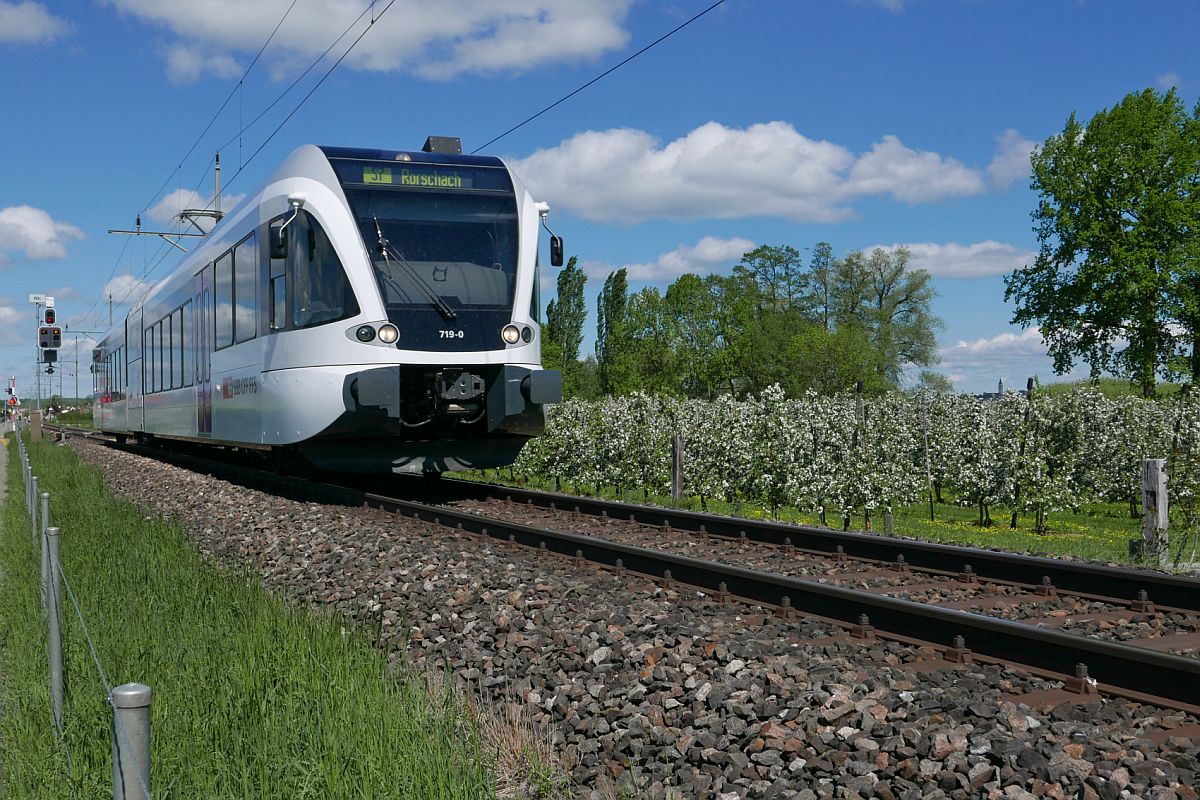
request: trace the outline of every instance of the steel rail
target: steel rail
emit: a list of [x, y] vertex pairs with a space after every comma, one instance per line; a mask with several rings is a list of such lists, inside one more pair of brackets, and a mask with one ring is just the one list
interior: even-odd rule
[[[570, 558], [581, 558], [609, 568], [641, 574], [651, 579], [686, 585], [715, 597], [726, 595], [772, 607], [781, 607], [854, 626], [865, 615], [880, 634], [939, 645], [964, 637], [953, 646], [966, 647], [976, 655], [1064, 677], [1076, 674], [1081, 663], [1103, 691], [1195, 709], [1200, 706], [1200, 660], [1062, 632], [1057, 630], [855, 590], [807, 579], [757, 571], [587, 536], [536, 527], [442, 506], [435, 506], [331, 484], [310, 482], [192, 456], [129, 445], [109, 445], [205, 472], [310, 500], [319, 497], [330, 502], [370, 507]], [[636, 517], [636, 507], [618, 504]]]
[[949, 545], [862, 532], [840, 531], [827, 528], [762, 521], [510, 487], [449, 478], [455, 490], [479, 499], [505, 499], [544, 507], [633, 521], [648, 525], [733, 539], [744, 536], [749, 541], [783, 546], [788, 540], [796, 548], [835, 555], [840, 547], [847, 557], [894, 563], [900, 555], [910, 567], [959, 575], [967, 565], [980, 578], [1035, 586], [1046, 576], [1056, 589], [1118, 601], [1137, 601], [1142, 590], [1156, 606], [1200, 612], [1200, 580], [1144, 569], [1115, 567], [1089, 562], [1077, 562], [956, 545]]
[[1193, 659], [1065, 633], [1052, 629], [863, 592], [810, 580], [752, 570], [576, 534], [548, 530], [444, 507], [364, 493], [367, 504], [419, 519], [571, 557], [576, 556], [614, 568], [618, 566], [662, 580], [679, 581], [716, 596], [721, 591], [770, 606], [789, 606], [800, 613], [813, 614], [853, 625], [866, 613], [872, 625], [881, 632], [926, 641], [936, 632], [942, 632], [944, 645], [961, 635], [973, 653], [1065, 675], [1073, 674], [1078, 664], [1086, 664], [1089, 674], [1104, 686], [1200, 705], [1200, 659]]

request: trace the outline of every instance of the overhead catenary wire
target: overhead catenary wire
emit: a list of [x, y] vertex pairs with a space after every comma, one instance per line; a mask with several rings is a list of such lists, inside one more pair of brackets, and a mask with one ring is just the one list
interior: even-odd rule
[[149, 201], [142, 208], [142, 214], [152, 205], [170, 182], [171, 178], [183, 165], [192, 154], [214, 124], [229, 103], [242, 87], [246, 78], [257, 63], [264, 52], [299, 0], [293, 0], [238, 81], [225, 99], [193, 142], [175, 169], [169, 174]]
[[[140, 275], [129, 274], [133, 279], [123, 295], [119, 298], [112, 299], [115, 305], [123, 305], [136, 290], [148, 288], [141, 285], [163, 262], [170, 251], [165, 242], [160, 242], [154, 254], [147, 259]], [[103, 309], [98, 310], [94, 317], [89, 317], [103, 299], [103, 292], [83, 318], [92, 320], [89, 327], [100, 327], [102, 320]], [[191, 196], [198, 196], [200, 188], [215, 163], [215, 157], [210, 159], [201, 177], [191, 192]], [[113, 279], [120, 258], [110, 274], [105, 286]], [[177, 219], [172, 224], [172, 232], [182, 226]]]
[[[265, 51], [296, 5], [299, 0], [293, 0], [290, 4], [241, 76], [239, 80], [188, 149], [179, 163], [165, 179], [148, 202], [142, 208], [139, 214], [139, 218], [152, 206], [170, 182], [173, 175], [177, 175], [183, 166], [210, 130], [235, 94], [243, 87], [245, 79], [256, 65]], [[84, 320], [91, 319], [91, 315], [104, 299], [103, 292], [84, 315]], [[104, 285], [112, 280], [118, 266], [127, 246], [125, 244]], [[212, 165], [211, 159], [205, 170], [205, 177]], [[99, 324], [99, 312], [92, 325]], [[199, 182], [193, 193], [199, 193]], [[122, 301], [132, 292], [127, 291]], [[156, 251], [155, 258], [159, 255]]]
[[309, 91], [267, 137], [251, 155], [227, 183], [231, 184], [241, 175], [243, 171], [291, 119], [342, 62], [356, 47], [376, 23], [380, 21], [390, 8], [395, 4], [396, 0], [389, 0], [386, 6], [377, 14], [373, 14], [371, 19], [367, 26], [321, 77]]
[[[226, 147], [236, 141], [240, 143], [245, 132], [256, 124], [304, 79], [370, 11], [371, 18], [367, 26], [287, 115], [240, 166], [224, 187], [229, 187], [303, 106], [394, 4], [396, 0], [390, 0], [378, 14], [374, 13], [375, 2], [371, 2], [331, 45], [306, 68], [303, 73], [247, 124], [240, 125], [237, 133], [221, 146]], [[727, 1], [717, 0], [707, 7], [590, 80], [473, 150], [472, 154], [477, 153], [511, 134], [575, 96], [700, 19]], [[228, 103], [243, 84], [245, 79], [298, 1], [294, 0], [239, 81], [184, 157], [186, 161]], [[156, 253], [153, 266], [146, 269], [137, 280], [142, 282], [165, 258]], [[147, 206], [151, 205], [170, 180], [169, 176]], [[211, 207], [217, 198], [213, 197], [205, 208]], [[134, 283], [125, 298], [139, 285]]]
[[626, 58], [572, 91], [472, 151], [475, 154], [513, 133], [574, 96], [578, 94], [654, 47], [690, 25], [726, 2], [726, 0], [718, 0], [709, 6], [673, 29]]
[[248, 123], [241, 127], [235, 135], [221, 145], [217, 150], [223, 150], [234, 142], [239, 140], [241, 136], [258, 122], [299, 84], [350, 32], [372, 8], [373, 2], [343, 31], [340, 36], [316, 58], [309, 65], [297, 78], [266, 107]]
[[[372, 17], [368, 25], [308, 92], [241, 166], [223, 188], [228, 188], [250, 163], [266, 146], [352, 51], [395, 2], [391, 0], [384, 8]], [[242, 134], [256, 123], [276, 105], [335, 48], [372, 9], [373, 4], [365, 9], [320, 56], [315, 59], [293, 83], [233, 137], [223, 144], [222, 148], [239, 140]], [[170, 251], [161, 243], [153, 261], [131, 285], [127, 292], [116, 304], [122, 304], [136, 289], [148, 287], [140, 286], [163, 262]], [[213, 207], [215, 196], [204, 208]], [[209, 174], [206, 167], [205, 178]]]

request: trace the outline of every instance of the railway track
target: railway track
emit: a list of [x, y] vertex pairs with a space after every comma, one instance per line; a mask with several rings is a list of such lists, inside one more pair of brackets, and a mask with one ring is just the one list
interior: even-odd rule
[[[509, 542], [615, 571], [641, 575], [664, 585], [701, 592], [720, 601], [747, 602], [768, 608], [785, 620], [804, 614], [840, 624], [847, 638], [887, 637], [914, 644], [933, 644], [942, 651], [939, 659], [907, 665], [914, 670], [942, 669], [970, 659], [1011, 664], [1063, 681], [1064, 689], [1016, 699], [1031, 705], [1051, 706], [1090, 698], [1098, 691], [1193, 712], [1200, 711], [1200, 659], [1178, 655], [1138, 642], [1114, 642], [1068, 633], [1046, 624], [1037, 625], [899, 597], [875, 587], [853, 588], [822, 578], [755, 569], [607, 538], [451, 507], [446, 496], [437, 505], [346, 486], [312, 483], [182, 455], [130, 447], [134, 451], [253, 486], [306, 499], [370, 507]], [[1186, 613], [1196, 604], [1200, 581], [1138, 570], [1129, 575], [1115, 568], [832, 531], [748, 521], [447, 480], [437, 491], [444, 496], [462, 490], [468, 498], [510, 502], [574, 516], [591, 516], [676, 533], [700, 534], [741, 543], [769, 543], [790, 555], [817, 554], [871, 574], [871, 580], [908, 580], [918, 574], [922, 583], [951, 583], [987, 593], [988, 586], [1016, 587], [1009, 595], [1045, 598], [1068, 592], [1114, 604], [1113, 615], [1156, 615], [1168, 610]], [[1115, 590], [1105, 595], [1095, 591], [1104, 577]], [[1051, 577], [1051, 583], [1029, 583], [1031, 573]], [[1157, 604], [1160, 597], [1169, 598], [1171, 606]]]
[[994, 583], [1029, 587], [1036, 595], [1049, 589], [1139, 609], [1150, 603], [1160, 610], [1200, 611], [1200, 580], [1156, 571], [1060, 560], [964, 546], [940, 544], [866, 533], [754, 520], [493, 485], [447, 478], [444, 483], [453, 484], [455, 494], [481, 501], [502, 500], [552, 510], [560, 510], [607, 519], [619, 519], [669, 531], [694, 533], [715, 540], [736, 541], [793, 548], [797, 552], [831, 556], [884, 567], [900, 566], [932, 576], [959, 577], [969, 575]]

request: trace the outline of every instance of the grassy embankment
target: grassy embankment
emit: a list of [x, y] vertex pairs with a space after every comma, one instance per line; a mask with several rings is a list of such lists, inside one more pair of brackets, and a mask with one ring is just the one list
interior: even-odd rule
[[[359, 631], [344, 631], [342, 617], [314, 615], [266, 593], [255, 575], [219, 568], [201, 558], [178, 525], [144, 517], [132, 505], [109, 496], [97, 471], [80, 464], [70, 450], [42, 443], [30, 450], [41, 487], [52, 493], [54, 523], [61, 528], [63, 568], [78, 597], [105, 670], [114, 683], [140, 681], [153, 687], [153, 791], [156, 798], [481, 798], [495, 795], [492, 759], [483, 757], [475, 719], [448, 690], [431, 689], [425, 677], [391, 671], [382, 653]], [[80, 626], [64, 589], [64, 657], [67, 689], [65, 746], [56, 745], [51, 733], [45, 631], [39, 604], [39, 561], [32, 552], [30, 526], [25, 511], [16, 444], [7, 448], [9, 482], [0, 535], [0, 708], [0, 786], [10, 798], [105, 797], [111, 792], [110, 709]]]
[[[1080, 508], [1080, 513], [1053, 512], [1046, 515], [1048, 532], [1039, 534], [1033, 530], [1033, 513], [1020, 513], [1017, 528], [1009, 529], [1011, 509], [990, 508], [992, 526], [979, 526], [977, 508], [944, 503], [935, 504], [935, 520], [930, 520], [928, 502], [895, 508], [894, 533], [898, 535], [940, 542], [1001, 549], [1050, 556], [1069, 556], [1107, 561], [1129, 562], [1128, 540], [1140, 537], [1140, 519], [1131, 519], [1126, 504], [1090, 504]], [[790, 507], [779, 508], [774, 515], [767, 509], [751, 503], [729, 503], [709, 498], [704, 511], [756, 519], [773, 519], [807, 525], [819, 525], [818, 515], [807, 510]], [[454, 477], [554, 491], [553, 482], [513, 474], [507, 469], [456, 473]], [[698, 498], [688, 497], [677, 503], [667, 496], [651, 495], [647, 498], [641, 491], [627, 491], [619, 494], [607, 486], [601, 488], [600, 497], [635, 503], [644, 503], [699, 511], [702, 507]], [[562, 483], [562, 491], [595, 496], [594, 488]], [[883, 512], [877, 510], [872, 521], [875, 532], [883, 532]], [[842, 528], [841, 518], [831, 513], [826, 522], [831, 527]], [[858, 514], [851, 521], [851, 529], [862, 530], [864, 518]]]

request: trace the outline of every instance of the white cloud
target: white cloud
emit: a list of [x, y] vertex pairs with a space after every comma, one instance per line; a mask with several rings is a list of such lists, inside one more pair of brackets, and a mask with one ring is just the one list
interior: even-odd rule
[[992, 337], [972, 340], [959, 340], [954, 346], [942, 349], [943, 358], [948, 354], [963, 354], [973, 356], [984, 354], [1009, 354], [1018, 353], [1024, 355], [1043, 355], [1047, 352], [1037, 326], [1021, 330], [1019, 333], [1003, 332]]
[[[653, 263], [634, 263], [625, 265], [630, 281], [671, 281], [686, 273], [702, 275], [722, 270], [737, 262], [747, 252], [755, 248], [755, 242], [742, 238], [721, 239], [707, 235], [693, 246], [683, 245], [661, 255]], [[613, 270], [607, 266], [603, 271], [607, 273]], [[593, 265], [593, 269], [598, 269], [598, 265]]]
[[165, 50], [165, 56], [168, 79], [176, 85], [185, 85], [195, 83], [206, 73], [218, 78], [236, 78], [242, 75], [243, 70], [233, 58], [226, 54], [214, 54], [206, 51], [202, 48], [183, 45], [174, 45]]
[[1168, 71], [1156, 77], [1155, 82], [1158, 87], [1164, 91], [1168, 91], [1173, 88], [1179, 89], [1183, 84], [1180, 74], [1173, 71]]
[[[546, 63], [584, 61], [624, 46], [630, 36], [623, 26], [633, 0], [457, 0], [451, 5], [428, 2], [400, 2], [380, 17], [387, 3], [375, 3], [375, 23], [345, 62], [348, 67], [376, 71], [404, 71], [442, 80], [466, 73], [524, 72]], [[237, 4], [222, 0], [106, 0], [119, 11], [165, 27], [179, 37], [185, 49], [221, 56], [255, 53], [285, 13], [291, 0], [259, 0]], [[306, 63], [323, 51], [367, 6], [365, 0], [308, 0], [282, 24], [264, 57], [275, 75], [277, 65]], [[369, 25], [372, 17], [369, 12], [342, 43], [343, 49]]]
[[1036, 376], [1043, 383], [1080, 379], [1088, 375], [1086, 366], [1080, 366], [1063, 376], [1054, 375], [1052, 359], [1048, 355], [1038, 327], [1032, 327], [1015, 332], [1005, 331], [994, 336], [970, 340], [959, 340], [955, 345], [942, 347], [939, 352], [941, 359], [938, 369], [946, 374], [954, 383], [956, 391], [977, 393], [996, 390], [998, 381], [1002, 379], [1006, 388], [1016, 390], [1024, 389], [1027, 379]]
[[958, 196], [968, 196], [981, 193], [984, 187], [982, 178], [976, 170], [970, 169], [956, 160], [927, 151], [918, 152], [907, 147], [894, 135], [885, 135], [869, 152], [859, 157], [851, 171], [846, 189], [850, 195], [891, 195], [894, 199], [913, 204]]
[[4, 346], [28, 344], [32, 347], [36, 333], [32, 306], [22, 307], [5, 304], [0, 304], [0, 346]]
[[[1006, 274], [1032, 263], [1036, 253], [1003, 243], [989, 240], [966, 245], [955, 243], [914, 243], [883, 245], [878, 247], [889, 253], [903, 247], [907, 248], [911, 254], [910, 267], [927, 270], [933, 277], [952, 278], [970, 278]], [[871, 252], [876, 247], [868, 247], [864, 251]]]
[[1007, 129], [997, 137], [997, 144], [994, 156], [987, 169], [988, 176], [995, 187], [999, 189], [1005, 189], [1015, 181], [1021, 179], [1028, 179], [1030, 175], [1030, 157], [1036, 147], [1037, 143], [1022, 137], [1016, 129]]
[[49, 13], [42, 4], [30, 0], [14, 3], [0, 0], [0, 43], [41, 44], [51, 42], [67, 34], [70, 30], [70, 23]]
[[[146, 216], [150, 219], [165, 223], [173, 222], [183, 209], [207, 209], [212, 199], [212, 193], [203, 194], [182, 188], [177, 188], [163, 197], [160, 201], [146, 211]], [[221, 194], [221, 207], [223, 212], [228, 213], [244, 198], [245, 194], [228, 195]], [[211, 229], [211, 220], [201, 218], [196, 221], [207, 230]], [[189, 232], [195, 230], [189, 224], [186, 228]]]
[[790, 123], [776, 121], [737, 130], [712, 121], [665, 145], [644, 131], [629, 129], [585, 132], [511, 163], [536, 194], [550, 199], [589, 220], [634, 222], [659, 216], [682, 219], [769, 216], [807, 222], [835, 222], [854, 216], [848, 202], [867, 195], [889, 195], [908, 204], [983, 192], [982, 176], [953, 159], [908, 149], [895, 136], [887, 136], [859, 158], [843, 145], [803, 137]]
[[130, 274], [121, 274], [110, 279], [101, 290], [101, 302], [106, 304], [111, 296], [114, 306], [133, 304], [142, 297], [154, 284]]
[[50, 259], [66, 257], [66, 240], [84, 238], [83, 232], [75, 226], [53, 220], [46, 211], [26, 205], [21, 205], [0, 209], [0, 264], [7, 263], [5, 251], [21, 251], [28, 259]]
[[56, 301], [60, 301], [79, 298], [81, 295], [73, 286], [61, 286], [50, 289], [45, 292], [48, 296], [55, 298]]

